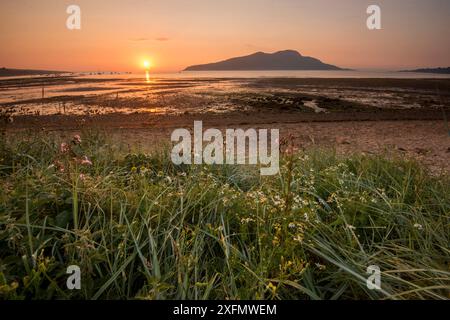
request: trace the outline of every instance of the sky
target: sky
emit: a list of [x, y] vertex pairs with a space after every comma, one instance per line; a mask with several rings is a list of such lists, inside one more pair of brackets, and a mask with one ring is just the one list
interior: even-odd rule
[[[271, 52], [288, 49], [296, 50], [301, 53], [344, 68], [392, 70], [408, 68], [450, 66], [450, 1], [445, 0], [273, 0], [40, 0], [0, 0], [0, 67], [76, 71], [126, 71], [135, 72], [142, 69], [144, 60], [150, 60], [153, 72], [177, 72], [190, 65], [212, 62], [253, 53], [258, 51]], [[372, 3], [381, 7], [382, 30], [368, 30], [366, 9]], [[66, 8], [73, 3], [81, 8], [81, 30], [70, 30], [66, 28], [67, 13]]]

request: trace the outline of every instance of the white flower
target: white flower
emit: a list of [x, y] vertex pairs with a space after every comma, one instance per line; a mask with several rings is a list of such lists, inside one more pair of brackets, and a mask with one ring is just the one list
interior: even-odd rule
[[250, 218], [241, 218], [241, 223], [243, 224], [247, 224], [251, 222], [254, 222], [255, 220], [249, 217]]

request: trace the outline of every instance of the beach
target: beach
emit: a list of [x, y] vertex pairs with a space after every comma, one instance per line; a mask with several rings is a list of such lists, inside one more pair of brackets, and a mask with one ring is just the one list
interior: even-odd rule
[[450, 168], [450, 140], [446, 119], [450, 114], [450, 79], [340, 78], [203, 78], [176, 77], [148, 79], [130, 76], [110, 75], [77, 77], [63, 76], [18, 78], [0, 80], [0, 107], [3, 119], [1, 126], [3, 133], [7, 135], [20, 131], [34, 130], [63, 135], [94, 129], [106, 131], [116, 139], [125, 141], [146, 151], [170, 144], [170, 133], [177, 128], [192, 128], [194, 121], [202, 120], [205, 128], [273, 128], [280, 129], [280, 136], [289, 136], [297, 148], [321, 147], [334, 149], [341, 154], [360, 152], [371, 154], [389, 153], [414, 158], [423, 163], [434, 172], [448, 172]]

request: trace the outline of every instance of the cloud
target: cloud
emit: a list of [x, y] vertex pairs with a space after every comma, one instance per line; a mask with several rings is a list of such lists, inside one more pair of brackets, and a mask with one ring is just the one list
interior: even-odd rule
[[154, 40], [159, 41], [167, 41], [170, 39], [166, 37], [157, 37], [159, 38], [155, 38]]
[[144, 41], [148, 41], [150, 39], [146, 38], [133, 38], [128, 40], [138, 42]]

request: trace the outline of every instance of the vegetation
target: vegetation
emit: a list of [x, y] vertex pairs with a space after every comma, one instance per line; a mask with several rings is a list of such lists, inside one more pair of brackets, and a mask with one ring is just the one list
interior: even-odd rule
[[[450, 180], [447, 176], [434, 177], [415, 162], [380, 156], [355, 155], [340, 157], [328, 149], [283, 154], [280, 175], [262, 178], [255, 166], [174, 166], [165, 151], [148, 155], [128, 150], [117, 142], [113, 143], [97, 133], [86, 133], [69, 141], [46, 136], [3, 137], [0, 142], [0, 297], [4, 299], [309, 299], [448, 299], [450, 286], [449, 254], [450, 232]], [[79, 265], [82, 272], [81, 290], [68, 290], [66, 268], [70, 265]], [[381, 290], [369, 290], [366, 285], [368, 265], [378, 265], [381, 270]]]

